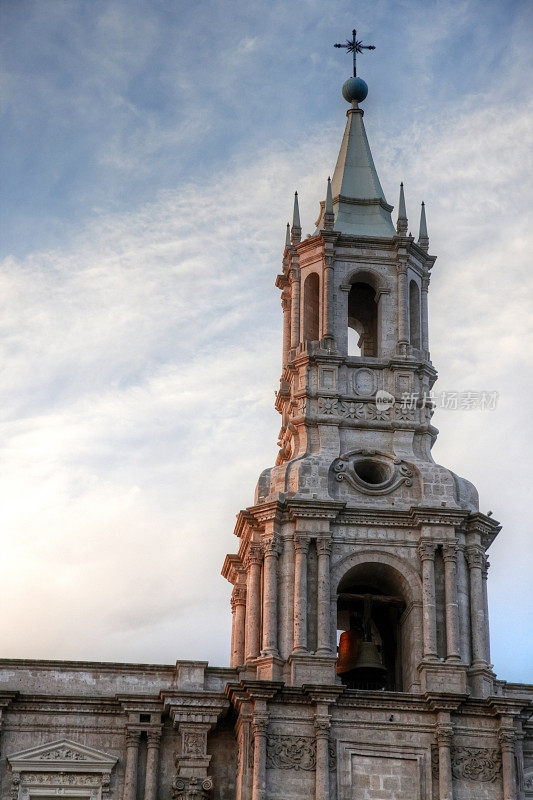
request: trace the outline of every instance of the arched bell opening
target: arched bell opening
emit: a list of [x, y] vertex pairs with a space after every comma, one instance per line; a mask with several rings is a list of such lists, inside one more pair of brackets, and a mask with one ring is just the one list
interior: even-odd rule
[[402, 691], [405, 683], [403, 653], [406, 643], [406, 633], [404, 629], [405, 613], [407, 604], [401, 576], [387, 564], [363, 563], [354, 567], [347, 572], [339, 583], [337, 598], [337, 621], [338, 653], [337, 672], [343, 684], [352, 689]]
[[409, 286], [409, 314], [410, 336], [410, 343], [414, 348], [419, 349], [421, 348], [421, 322], [420, 299], [420, 291], [417, 283], [413, 280], [411, 280]]
[[369, 283], [356, 281], [352, 283], [348, 297], [348, 355], [360, 355], [364, 357], [376, 357], [378, 353], [378, 309], [375, 290]]
[[310, 273], [306, 278], [304, 284], [303, 323], [303, 341], [318, 341], [319, 337], [319, 317], [320, 309], [319, 292], [320, 288], [319, 277], [317, 273]]

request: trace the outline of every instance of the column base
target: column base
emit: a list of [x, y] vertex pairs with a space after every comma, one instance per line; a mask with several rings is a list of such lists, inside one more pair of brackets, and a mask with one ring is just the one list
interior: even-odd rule
[[460, 694], [464, 695], [468, 693], [467, 684], [467, 669], [465, 664], [460, 663], [446, 662], [438, 660], [434, 661], [428, 661], [424, 660], [418, 668], [422, 693], [431, 692]]
[[494, 694], [494, 681], [496, 676], [489, 664], [485, 663], [478, 663], [472, 665], [467, 671], [469, 688], [473, 697], [484, 699]]
[[275, 681], [283, 681], [283, 667], [285, 662], [278, 656], [268, 655], [258, 657], [255, 661], [256, 671], [256, 680]]
[[293, 653], [288, 660], [290, 668], [290, 685], [299, 686], [306, 684], [333, 685], [337, 683], [336, 667], [337, 657], [333, 655], [322, 655], [310, 653]]

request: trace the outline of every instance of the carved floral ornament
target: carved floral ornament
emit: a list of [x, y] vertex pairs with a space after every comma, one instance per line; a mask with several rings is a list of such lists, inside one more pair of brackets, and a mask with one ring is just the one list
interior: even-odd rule
[[398, 458], [377, 451], [367, 450], [359, 450], [352, 453], [344, 455], [334, 461], [331, 467], [335, 481], [344, 482], [353, 488], [364, 494], [375, 495], [389, 494], [397, 489], [403, 484], [408, 487], [413, 486], [414, 469], [410, 464]]
[[[273, 735], [268, 735], [267, 744], [267, 767], [271, 769], [284, 769], [308, 771], [314, 771], [316, 767], [316, 741], [314, 737], [291, 735]], [[334, 742], [329, 742], [329, 767], [332, 771], [336, 766], [336, 755]]]
[[[451, 750], [452, 775], [456, 780], [480, 782], [495, 782], [500, 774], [502, 766], [500, 750], [496, 749], [482, 748], [456, 747]], [[437, 778], [439, 772], [438, 749], [435, 745], [432, 749], [432, 769], [434, 777]]]

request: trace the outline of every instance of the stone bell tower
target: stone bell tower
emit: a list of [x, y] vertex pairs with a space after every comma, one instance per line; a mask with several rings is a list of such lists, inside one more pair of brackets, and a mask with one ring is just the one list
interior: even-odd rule
[[[409, 233], [404, 192], [401, 184], [396, 228], [369, 147], [359, 103], [366, 97], [366, 83], [351, 77], [342, 88], [350, 107], [338, 159], [312, 235], [303, 239], [296, 193], [292, 226], [287, 231], [281, 271], [276, 280], [283, 309], [282, 371], [276, 405], [281, 417], [277, 463], [259, 477], [254, 505], [239, 514], [235, 532], [240, 541], [239, 554], [227, 556], [222, 573], [234, 585], [231, 663], [247, 678], [284, 682], [289, 685], [320, 684], [419, 693], [442, 691], [485, 697], [492, 693], [493, 679], [489, 651], [486, 582], [488, 564], [485, 552], [500, 528], [494, 520], [480, 513], [474, 485], [434, 462], [431, 453], [438, 431], [432, 424], [430, 393], [437, 376], [429, 354], [428, 293], [435, 256], [431, 256], [423, 203], [417, 240]], [[361, 665], [363, 649], [372, 660]]]

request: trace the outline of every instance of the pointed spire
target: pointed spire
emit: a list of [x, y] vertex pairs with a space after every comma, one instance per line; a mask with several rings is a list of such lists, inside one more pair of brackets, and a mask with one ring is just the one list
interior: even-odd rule
[[334, 216], [332, 195], [331, 182], [331, 178], [328, 176], [326, 197], [324, 215], [324, 230], [332, 230], [334, 225]]
[[[391, 218], [392, 207], [386, 201], [375, 167], [363, 123], [363, 112], [354, 101], [347, 113], [348, 119], [335, 170], [331, 181], [332, 203], [335, 213], [335, 229], [347, 234], [387, 237], [394, 237], [395, 231]], [[325, 228], [325, 206], [321, 211], [317, 228]]]
[[293, 219], [291, 231], [291, 242], [294, 244], [301, 242], [301, 228], [299, 210], [298, 197], [298, 193], [296, 190], [294, 197]]
[[429, 248], [429, 240], [427, 228], [425, 208], [425, 203], [422, 201], [421, 205], [420, 226], [419, 231], [418, 244], [421, 248], [427, 252]]
[[286, 227], [285, 247], [286, 247], [290, 246], [291, 242], [290, 229], [290, 224], [288, 221]]
[[397, 224], [396, 229], [398, 234], [404, 236], [407, 234], [408, 226], [408, 221], [406, 211], [405, 199], [404, 192], [403, 181], [400, 184], [400, 190], [398, 212]]

